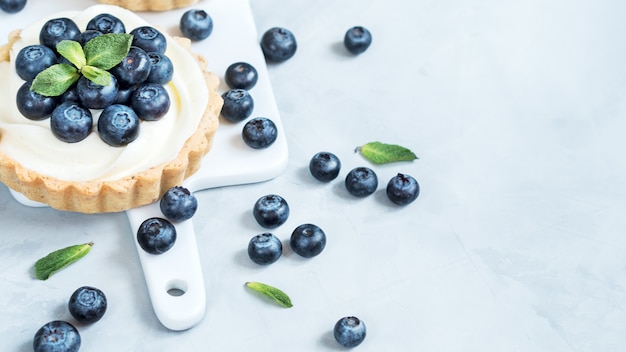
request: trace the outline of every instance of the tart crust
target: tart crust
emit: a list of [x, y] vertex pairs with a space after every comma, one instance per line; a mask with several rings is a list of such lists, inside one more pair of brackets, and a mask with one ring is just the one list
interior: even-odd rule
[[[152, 203], [159, 199], [169, 188], [181, 185], [184, 180], [199, 170], [202, 158], [208, 153], [212, 146], [213, 137], [218, 127], [218, 118], [223, 101], [217, 90], [220, 82], [215, 74], [207, 70], [207, 63], [204, 57], [192, 53], [201, 68], [209, 91], [209, 101], [197, 129], [185, 142], [175, 159], [121, 179], [110, 181], [95, 181], [81, 182], [67, 181], [43, 175], [24, 167], [16, 160], [0, 152], [0, 181], [12, 189], [22, 194], [30, 200], [46, 204], [55, 209], [83, 213], [117, 212]], [[14, 42], [19, 39], [20, 31], [14, 31], [9, 35], [8, 43], [0, 47], [0, 61], [10, 61], [9, 53]], [[191, 42], [185, 38], [175, 38], [185, 49], [190, 50]], [[0, 141], [3, 133], [0, 129]]]
[[198, 0], [99, 0], [100, 3], [115, 5], [126, 8], [133, 11], [165, 11], [187, 6], [194, 4], [198, 2]]

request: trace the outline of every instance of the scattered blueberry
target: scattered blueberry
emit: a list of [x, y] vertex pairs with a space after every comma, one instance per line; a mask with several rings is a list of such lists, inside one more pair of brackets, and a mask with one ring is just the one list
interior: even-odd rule
[[40, 72], [57, 63], [57, 57], [54, 51], [46, 46], [42, 45], [30, 45], [21, 49], [15, 59], [15, 69], [19, 77], [26, 81], [32, 81]]
[[213, 29], [213, 22], [211, 17], [204, 10], [198, 9], [192, 9], [185, 12], [182, 16], [179, 23], [179, 27], [184, 36], [194, 41], [197, 41], [205, 39], [210, 36]]
[[297, 43], [295, 37], [292, 32], [284, 28], [278, 27], [273, 27], [266, 31], [262, 37], [261, 42], [261, 47], [265, 57], [269, 61], [278, 63], [283, 62], [291, 58], [295, 53], [297, 49]]
[[16, 105], [21, 114], [27, 118], [33, 120], [42, 120], [49, 117], [56, 106], [58, 101], [57, 97], [49, 97], [38, 94], [31, 90], [31, 82], [25, 82], [18, 90], [16, 96]]
[[80, 100], [83, 106], [89, 109], [103, 109], [115, 102], [118, 91], [118, 85], [117, 80], [114, 75], [110, 75], [111, 79], [109, 85], [103, 86], [95, 83], [83, 76], [80, 77], [77, 83], [77, 92]]
[[87, 286], [83, 286], [74, 291], [70, 298], [68, 305], [69, 311], [76, 320], [81, 323], [94, 323], [100, 320], [107, 310], [107, 300], [105, 294], [99, 289]]
[[141, 248], [147, 252], [156, 255], [165, 253], [173, 247], [176, 240], [176, 230], [173, 224], [167, 220], [162, 218], [155, 217], [145, 220], [139, 227], [137, 234], [137, 240]]
[[20, 12], [25, 6], [27, 2], [27, 0], [0, 0], [0, 9], [5, 12], [13, 14], [14, 13]]
[[34, 352], [76, 352], [79, 350], [81, 343], [81, 338], [77, 329], [71, 324], [65, 321], [56, 320], [45, 324], [35, 334], [33, 342], [33, 348]]
[[247, 90], [243, 89], [232, 89], [222, 94], [223, 104], [221, 111], [221, 115], [228, 121], [235, 123], [243, 121], [251, 115], [254, 107], [254, 100]]
[[264, 117], [258, 117], [252, 119], [245, 124], [242, 133], [242, 137], [245, 143], [252, 148], [257, 149], [263, 149], [268, 147], [275, 142], [278, 133], [277, 128], [273, 121]]
[[50, 121], [52, 133], [59, 139], [68, 143], [75, 143], [83, 140], [88, 137], [92, 130], [93, 120], [90, 110], [83, 107], [78, 102], [65, 102], [58, 105], [54, 110], [51, 115]]
[[355, 347], [362, 343], [366, 336], [366, 327], [363, 321], [353, 316], [347, 316], [349, 317], [344, 317], [337, 321], [334, 327], [333, 331], [335, 339], [340, 345], [349, 348]]
[[416, 200], [420, 192], [419, 184], [412, 176], [405, 174], [399, 173], [390, 180], [387, 185], [386, 192], [389, 199], [394, 203], [400, 205], [406, 205]]
[[82, 32], [81, 33], [78, 38], [78, 42], [83, 46], [92, 39], [99, 36], [103, 35], [103, 33], [99, 31], [95, 30], [86, 30]]
[[103, 13], [96, 16], [87, 23], [86, 30], [95, 30], [105, 34], [113, 33], [118, 34], [126, 33], [126, 29], [122, 21], [118, 18], [110, 14]]
[[314, 155], [310, 161], [309, 166], [309, 170], [313, 177], [320, 181], [325, 182], [329, 182], [335, 179], [338, 175], [340, 171], [341, 167], [341, 162], [337, 156], [329, 152], [319, 152]]
[[136, 113], [128, 106], [120, 104], [113, 104], [104, 109], [99, 117], [97, 125], [100, 138], [108, 144], [112, 146], [124, 146], [132, 142], [137, 138], [139, 133], [140, 121]]
[[256, 220], [262, 227], [270, 229], [275, 228], [285, 223], [289, 215], [290, 211], [289, 205], [283, 197], [274, 194], [271, 194], [260, 197], [255, 203], [253, 209], [253, 215]]
[[173, 64], [169, 57], [163, 54], [155, 52], [149, 52], [148, 55], [150, 62], [151, 66], [149, 75], [145, 82], [148, 83], [166, 84], [171, 81], [173, 74], [174, 69]]
[[136, 112], [140, 119], [147, 121], [154, 121], [158, 120], [168, 112], [170, 107], [170, 98], [164, 86], [160, 84], [148, 83], [139, 86], [132, 94], [130, 100], [130, 105]]
[[249, 90], [255, 86], [258, 80], [258, 73], [256, 69], [250, 64], [245, 62], [237, 62], [230, 65], [227, 69], [225, 73], [225, 81], [228, 86], [233, 89], [242, 89]]
[[68, 18], [56, 18], [47, 21], [41, 29], [39, 38], [41, 44], [50, 48], [56, 52], [56, 45], [63, 40], [69, 40], [78, 41], [81, 31], [74, 21]]
[[257, 264], [264, 265], [271, 264], [277, 261], [282, 256], [282, 243], [277, 237], [270, 233], [264, 233], [255, 236], [249, 241], [248, 250], [248, 254], [251, 260]]
[[139, 47], [131, 46], [125, 58], [118, 64], [109, 71], [111, 72], [116, 78], [120, 86], [127, 87], [142, 83], [148, 78], [151, 68], [151, 61], [147, 53]]
[[326, 245], [326, 236], [322, 229], [313, 224], [304, 224], [297, 227], [292, 233], [290, 240], [290, 245], [293, 251], [302, 257], [309, 258], [316, 256], [322, 252]]
[[370, 32], [365, 28], [360, 26], [356, 26], [349, 29], [346, 33], [344, 37], [344, 45], [349, 52], [355, 55], [360, 54], [367, 50], [370, 45], [372, 41], [372, 37]]
[[143, 26], [135, 29], [130, 32], [133, 36], [132, 45], [138, 47], [142, 49], [146, 52], [157, 52], [162, 54], [166, 52], [167, 46], [167, 42], [165, 36], [159, 31], [155, 28], [150, 26]]
[[365, 167], [358, 167], [351, 170], [346, 177], [345, 181], [345, 185], [348, 192], [354, 196], [359, 197], [365, 197], [370, 195], [374, 193], [378, 186], [378, 179], [376, 173], [372, 169]]
[[160, 208], [163, 215], [173, 222], [181, 222], [192, 218], [197, 209], [198, 203], [196, 198], [186, 187], [176, 186], [168, 190], [162, 197], [160, 201]]

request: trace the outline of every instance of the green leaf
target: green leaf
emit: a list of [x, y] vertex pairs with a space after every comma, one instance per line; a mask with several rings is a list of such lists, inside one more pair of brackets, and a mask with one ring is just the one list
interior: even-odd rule
[[94, 38], [87, 42], [83, 48], [86, 58], [86, 64], [92, 66], [97, 67], [104, 70], [108, 70], [114, 67], [124, 59], [128, 53], [131, 45], [133, 36], [129, 34], [117, 34], [109, 33]]
[[293, 306], [290, 299], [288, 295], [279, 289], [263, 283], [257, 282], [246, 282], [246, 286], [251, 289], [264, 295], [272, 299], [276, 302], [283, 307], [288, 308]]
[[82, 74], [88, 79], [96, 84], [103, 86], [109, 85], [111, 81], [111, 74], [105, 70], [93, 66], [87, 65], [82, 68]]
[[410, 150], [401, 146], [393, 144], [387, 144], [379, 142], [371, 142], [357, 148], [361, 155], [370, 161], [375, 164], [383, 164], [402, 161], [411, 161], [419, 158]]
[[63, 40], [57, 44], [56, 48], [59, 54], [61, 55], [69, 61], [80, 70], [86, 63], [85, 53], [83, 51], [82, 47], [79, 42], [68, 40]]
[[31, 90], [41, 95], [48, 96], [59, 96], [65, 92], [68, 88], [80, 78], [80, 74], [76, 68], [68, 64], [63, 63], [54, 65], [39, 73], [35, 78], [31, 86]]
[[34, 265], [36, 278], [42, 280], [46, 280], [53, 274], [82, 258], [90, 251], [93, 245], [93, 241], [89, 243], [71, 246], [57, 250], [38, 260]]

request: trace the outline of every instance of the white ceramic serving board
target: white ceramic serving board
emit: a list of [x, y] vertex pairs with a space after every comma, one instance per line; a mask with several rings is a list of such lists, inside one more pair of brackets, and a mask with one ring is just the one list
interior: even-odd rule
[[[268, 149], [256, 150], [246, 146], [241, 137], [241, 131], [245, 122], [234, 124], [220, 118], [220, 125], [214, 139], [212, 150], [204, 159], [200, 170], [186, 181], [184, 186], [195, 192], [205, 189], [266, 181], [279, 175], [286, 168], [288, 156], [287, 143], [269, 79], [264, 58], [258, 43], [259, 39], [248, 0], [211, 0], [198, 3], [192, 8], [203, 8], [214, 20], [214, 30], [209, 38], [192, 44], [192, 50], [205, 56], [209, 63], [209, 69], [215, 72], [221, 80], [220, 94], [228, 89], [223, 80], [224, 72], [229, 65], [238, 61], [244, 61], [253, 65], [259, 73], [258, 83], [250, 91], [256, 105], [251, 117], [264, 116], [272, 119], [278, 127], [278, 138]], [[183, 330], [191, 328], [203, 319], [207, 299], [192, 220], [176, 224], [177, 238], [175, 246], [169, 251], [161, 255], [151, 255], [143, 251], [135, 241], [150, 296], [155, 313], [163, 325], [172, 330]], [[180, 17], [189, 7], [164, 13], [140, 13], [142, 17], [172, 35], [181, 35], [177, 25]], [[159, 207], [157, 203], [127, 211], [133, 237], [142, 222], [149, 217], [162, 216]], [[24, 205], [38, 207], [43, 205], [28, 200], [19, 193], [11, 192], [15, 199]], [[86, 6], [83, 1], [66, 1], [67, 10], [80, 10]], [[8, 28], [20, 28], [19, 22], [8, 26]], [[42, 8], [41, 16], [46, 15], [46, 8]]]

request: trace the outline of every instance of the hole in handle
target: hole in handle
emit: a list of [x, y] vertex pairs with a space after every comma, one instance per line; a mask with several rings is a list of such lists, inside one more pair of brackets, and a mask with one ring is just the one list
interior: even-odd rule
[[177, 279], [170, 281], [166, 286], [166, 291], [170, 296], [175, 297], [179, 297], [184, 295], [187, 291], [187, 284], [184, 280]]

